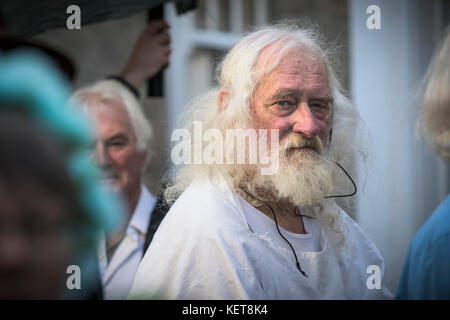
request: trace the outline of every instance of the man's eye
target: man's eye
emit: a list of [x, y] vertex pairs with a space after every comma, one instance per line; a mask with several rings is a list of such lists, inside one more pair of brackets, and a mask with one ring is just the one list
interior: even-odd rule
[[112, 141], [107, 144], [108, 146], [117, 147], [121, 147], [125, 145], [125, 142], [120, 140], [116, 141]]
[[276, 105], [280, 106], [284, 109], [287, 109], [293, 106], [294, 104], [293, 102], [286, 100], [280, 100], [282, 101], [278, 101], [277, 100]]
[[311, 105], [310, 103], [310, 108], [319, 109], [319, 110], [323, 110], [328, 108], [328, 105], [324, 103], [312, 103]]

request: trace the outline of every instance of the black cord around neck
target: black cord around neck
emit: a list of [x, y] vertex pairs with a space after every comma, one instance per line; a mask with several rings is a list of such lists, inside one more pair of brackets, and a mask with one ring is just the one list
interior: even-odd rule
[[262, 200], [257, 198], [241, 187], [241, 191], [242, 190], [249, 196], [261, 202], [267, 206], [271, 211], [273, 215], [277, 230], [280, 235], [287, 243], [290, 247], [294, 255], [296, 262], [296, 266], [297, 268], [304, 277], [308, 277], [304, 271], [302, 270], [297, 256], [295, 250], [291, 244], [282, 234], [279, 228], [275, 212], [271, 206], [266, 202]]
[[354, 189], [353, 193], [345, 195], [338, 195], [326, 196], [322, 198], [334, 198], [349, 197], [355, 195], [357, 192], [357, 188], [355, 183], [351, 177], [348, 173], [338, 162], [334, 161], [337, 166], [341, 169], [350, 180], [352, 182]]
[[[296, 262], [296, 266], [299, 271], [304, 277], [308, 277], [304, 271], [302, 270], [297, 256], [295, 250], [291, 244], [282, 234], [279, 228], [279, 227], [274, 209], [266, 202], [262, 200], [257, 198], [241, 187], [241, 190], [249, 196], [261, 202], [267, 206], [271, 211], [273, 215], [277, 230], [280, 235], [287, 243], [291, 249], [294, 255]], [[352, 182], [354, 189], [353, 193], [345, 195], [336, 195], [322, 197], [325, 199], [328, 198], [336, 198], [349, 197], [355, 195], [357, 192], [357, 188], [355, 183], [351, 177], [347, 172], [338, 162], [334, 161], [339, 168], [341, 168], [341, 169], [350, 180]], [[298, 216], [302, 216], [300, 210], [298, 215], [296, 212], [294, 207], [294, 214]]]
[[296, 266], [297, 268], [304, 277], [308, 277], [304, 271], [302, 270], [297, 256], [295, 250], [291, 244], [282, 234], [279, 228], [279, 226], [277, 222], [277, 218], [276, 217], [275, 212], [271, 206], [267, 203], [265, 203], [270, 209], [272, 212], [276, 225], [277, 230], [280, 235], [287, 243], [290, 247], [295, 257], [296, 262]]

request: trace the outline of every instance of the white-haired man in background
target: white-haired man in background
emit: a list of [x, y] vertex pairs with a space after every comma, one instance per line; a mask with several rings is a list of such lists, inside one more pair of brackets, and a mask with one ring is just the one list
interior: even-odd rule
[[99, 81], [89, 86], [76, 90], [72, 97], [75, 103], [87, 116], [91, 121], [96, 138], [94, 157], [102, 172], [102, 180], [124, 199], [125, 209], [125, 218], [120, 228], [101, 241], [99, 248], [100, 273], [102, 281], [103, 295], [105, 299], [125, 299], [133, 282], [137, 268], [165, 213], [157, 198], [149, 192], [142, 180], [143, 172], [149, 159], [149, 151], [152, 129], [141, 108], [138, 89], [147, 79], [152, 77], [168, 63], [170, 52], [170, 38], [166, 31], [168, 26], [163, 20], [157, 20], [150, 23], [141, 33], [129, 59], [119, 76], [112, 77], [113, 79]]
[[100, 273], [102, 280], [103, 294], [105, 299], [122, 299], [126, 297], [139, 263], [144, 253], [144, 246], [151, 215], [157, 200], [155, 196], [151, 194], [142, 182], [142, 174], [149, 156], [148, 149], [152, 132], [149, 124], [140, 108], [138, 101], [130, 91], [115, 80], [102, 80], [88, 87], [77, 90], [73, 97], [78, 103], [80, 107], [91, 119], [93, 128], [97, 138], [94, 153], [94, 157], [102, 172], [102, 180], [124, 199], [126, 216], [119, 231], [107, 236], [106, 243], [101, 242], [99, 252]]
[[[144, 298], [156, 295], [172, 299], [363, 299], [390, 298], [390, 294], [383, 284], [384, 262], [378, 250], [354, 221], [335, 204], [334, 197], [348, 194], [349, 187], [340, 187], [350, 183], [342, 168], [360, 150], [353, 139], [352, 131], [357, 124], [358, 114], [352, 104], [343, 94], [326, 55], [312, 31], [287, 25], [264, 28], [245, 37], [227, 54], [220, 68], [219, 87], [195, 101], [185, 115], [185, 127], [194, 139], [199, 134], [198, 123], [202, 124], [203, 132], [213, 129], [205, 140], [210, 142], [204, 151], [214, 149], [216, 161], [186, 162], [174, 171], [173, 184], [165, 191], [166, 200], [172, 202], [177, 199], [163, 221], [139, 267], [129, 298]], [[251, 149], [244, 150], [245, 162], [233, 161], [234, 150], [223, 147], [224, 140], [216, 136], [217, 131], [227, 136], [229, 129], [240, 129], [251, 137], [251, 129], [257, 135], [259, 148], [266, 137], [269, 158], [278, 162], [274, 173], [264, 174], [262, 169], [267, 169], [267, 162], [260, 160], [254, 164], [251, 160]], [[194, 141], [194, 153], [199, 150], [199, 141]]]

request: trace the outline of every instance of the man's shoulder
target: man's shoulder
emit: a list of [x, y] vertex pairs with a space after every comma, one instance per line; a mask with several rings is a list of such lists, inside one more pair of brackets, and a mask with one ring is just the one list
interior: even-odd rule
[[228, 187], [220, 186], [209, 180], [205, 179], [203, 180], [197, 180], [191, 183], [175, 202], [167, 214], [166, 219], [174, 225], [188, 227], [193, 230], [206, 228], [212, 230], [216, 228], [232, 227], [241, 224], [243, 220], [241, 212], [240, 205], [232, 191]]
[[366, 233], [356, 221], [341, 208], [335, 203], [335, 207], [337, 211], [339, 221], [340, 229], [343, 233], [345, 237], [345, 242], [343, 248], [346, 255], [349, 254], [352, 256], [358, 256], [359, 259], [366, 259], [376, 261], [380, 263], [384, 264], [384, 261], [380, 252], [373, 241], [370, 239]]
[[365, 284], [368, 276], [368, 272], [374, 268], [379, 270], [381, 278], [381, 290], [365, 290], [365, 286], [351, 289], [354, 290], [361, 290], [359, 299], [390, 299], [394, 297], [384, 284], [385, 266], [384, 260], [380, 252], [375, 244], [356, 221], [342, 209], [336, 205], [336, 209], [339, 210], [338, 217], [341, 229], [345, 236], [345, 240], [344, 245], [339, 247], [339, 250], [336, 250], [344, 268], [345, 268], [349, 283], [354, 283]]

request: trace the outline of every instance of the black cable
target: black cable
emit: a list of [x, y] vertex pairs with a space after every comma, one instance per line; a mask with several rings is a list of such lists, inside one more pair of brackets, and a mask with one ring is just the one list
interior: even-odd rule
[[334, 161], [335, 162], [337, 166], [339, 166], [346, 175], [349, 178], [353, 185], [354, 189], [353, 193], [346, 195], [340, 195], [326, 196], [322, 198], [334, 198], [345, 197], [349, 197], [355, 195], [357, 192], [357, 188], [355, 183], [351, 177], [347, 172], [338, 162]]
[[298, 258], [294, 249], [290, 242], [283, 236], [279, 228], [276, 217], [275, 212], [271, 206], [267, 203], [265, 203], [270, 209], [272, 212], [276, 225], [277, 230], [281, 237], [287, 242], [291, 249], [295, 257], [296, 262], [296, 266], [297, 268], [303, 276], [308, 277], [305, 272], [301, 269], [300, 262], [299, 264]]
[[290, 242], [283, 236], [279, 228], [275, 212], [271, 206], [266, 202], [262, 200], [255, 197], [241, 187], [242, 190], [248, 195], [255, 199], [256, 199], [266, 205], [271, 211], [274, 217], [274, 222], [275, 220], [277, 230], [280, 235], [287, 243], [290, 247], [294, 255], [296, 262], [296, 266], [297, 268], [304, 277], [308, 277], [304, 271], [301, 268], [298, 258], [294, 249]]

